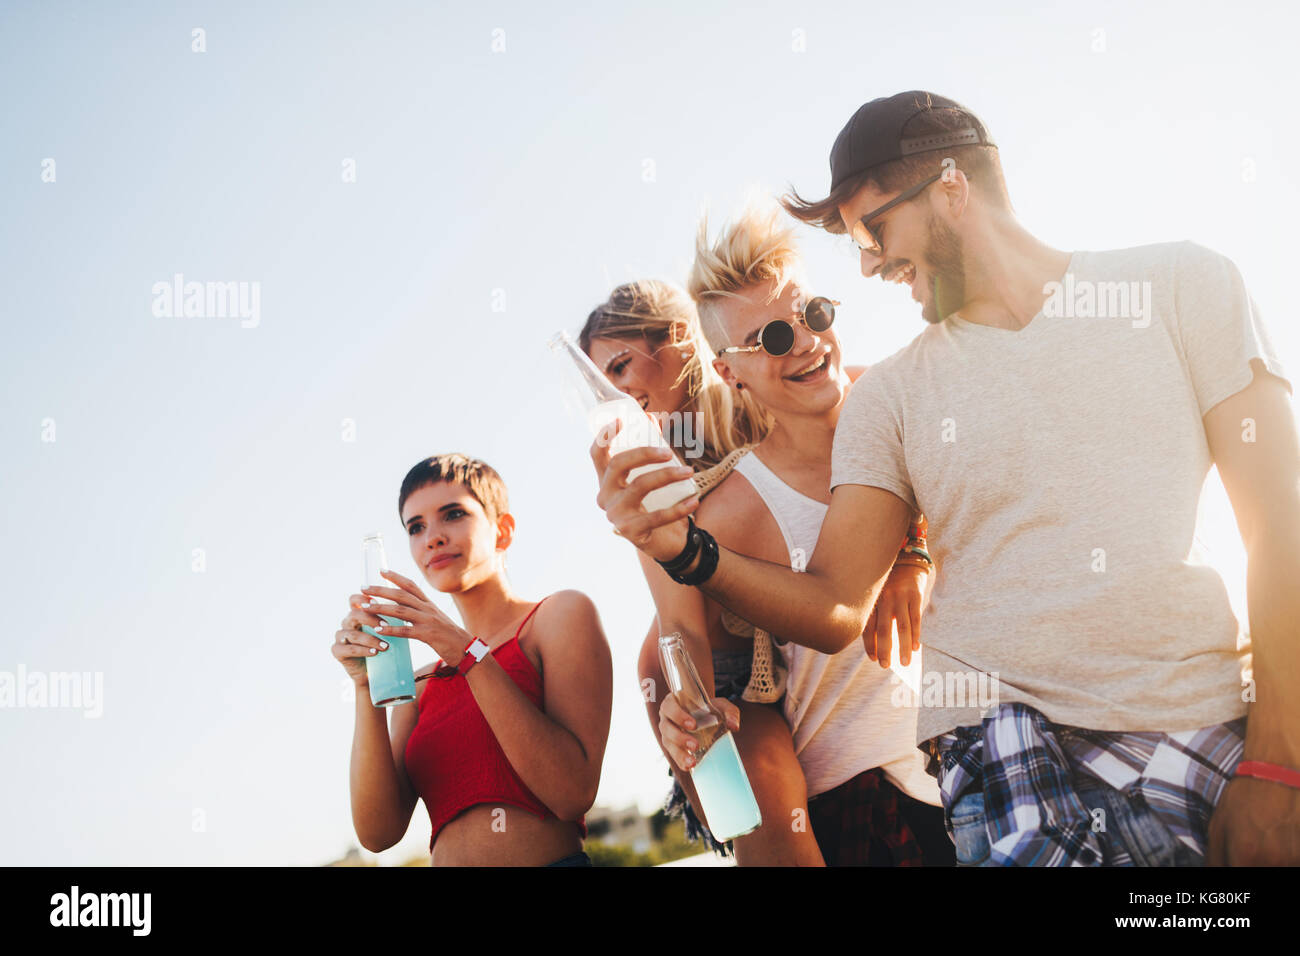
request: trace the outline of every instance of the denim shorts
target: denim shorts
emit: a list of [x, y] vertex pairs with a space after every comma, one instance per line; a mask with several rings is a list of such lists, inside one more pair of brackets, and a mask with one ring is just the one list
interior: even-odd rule
[[[1106, 865], [1126, 850], [1133, 866], [1204, 866], [1204, 858], [1176, 838], [1139, 795], [1131, 795], [1098, 782], [1078, 785], [1075, 791], [1086, 806], [1103, 807], [1108, 811], [1108, 828], [1100, 836]], [[991, 854], [983, 792], [977, 789], [966, 792], [956, 800], [951, 809], [950, 820], [958, 867], [987, 866]]]
[[753, 653], [752, 649], [732, 651], [713, 651], [712, 656], [714, 671], [714, 689], [715, 695], [738, 703], [749, 682], [752, 673]]

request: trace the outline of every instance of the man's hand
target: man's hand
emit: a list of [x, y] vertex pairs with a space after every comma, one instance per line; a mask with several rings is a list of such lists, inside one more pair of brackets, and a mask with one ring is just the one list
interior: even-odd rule
[[[696, 764], [699, 742], [693, 733], [697, 728], [697, 720], [679, 704], [675, 694], [670, 694], [664, 698], [660, 711], [659, 725], [662, 747], [674, 765], [681, 770], [691, 770]], [[711, 704], [724, 716], [726, 728], [734, 732], [739, 730], [740, 711], [736, 704], [722, 697], [714, 697]]]
[[589, 451], [600, 480], [597, 502], [618, 533], [655, 560], [668, 561], [680, 554], [686, 544], [688, 528], [686, 517], [697, 509], [700, 499], [696, 494], [668, 508], [648, 514], [643, 505], [643, 499], [652, 490], [672, 484], [692, 475], [691, 467], [673, 465], [646, 472], [629, 482], [628, 474], [637, 468], [673, 460], [673, 452], [667, 447], [639, 447], [610, 456], [610, 443], [622, 424], [616, 420], [598, 434]]
[[1214, 866], [1300, 866], [1300, 790], [1270, 781], [1242, 777], [1230, 780], [1210, 820], [1207, 864]]
[[896, 620], [900, 646], [900, 662], [904, 667], [910, 663], [912, 652], [920, 648], [920, 628], [924, 598], [928, 574], [927, 570], [913, 565], [895, 565], [884, 584], [863, 632], [862, 638], [867, 656], [884, 668], [890, 667], [892, 648], [892, 635], [891, 626]]

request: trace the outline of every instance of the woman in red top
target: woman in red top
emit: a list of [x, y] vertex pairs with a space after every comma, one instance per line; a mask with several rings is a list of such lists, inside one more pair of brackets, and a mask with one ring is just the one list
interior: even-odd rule
[[[429, 601], [417, 585], [399, 574], [386, 572], [392, 587], [368, 587], [350, 597], [350, 608], [332, 650], [356, 685], [356, 721], [350, 772], [353, 823], [362, 846], [376, 853], [395, 845], [406, 833], [417, 799], [423, 799], [430, 816], [432, 865], [590, 865], [582, 850], [583, 816], [595, 799], [609, 726], [613, 685], [610, 653], [594, 604], [580, 592], [566, 589], [534, 603], [515, 595], [506, 578], [504, 560], [516, 527], [501, 479], [490, 465], [451, 453], [422, 460], [406, 475], [399, 497], [399, 513], [408, 533], [411, 554], [429, 585], [452, 596], [465, 626], [458, 626]], [[359, 630], [363, 624], [389, 636], [400, 629], [382, 622], [380, 614], [411, 622], [401, 635], [429, 644], [443, 663], [417, 671], [417, 702], [377, 709], [370, 702], [364, 659], [387, 644]], [[385, 710], [394, 710], [390, 728]]]

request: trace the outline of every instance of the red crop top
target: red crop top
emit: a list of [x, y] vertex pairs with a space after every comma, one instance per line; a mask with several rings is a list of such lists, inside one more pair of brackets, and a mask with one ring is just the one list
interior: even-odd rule
[[[430, 853], [441, 829], [464, 810], [481, 803], [506, 804], [524, 809], [544, 820], [555, 816], [525, 785], [516, 774], [477, 703], [464, 676], [430, 678], [418, 699], [418, 719], [405, 748], [406, 769], [414, 790], [425, 802], [432, 826]], [[509, 641], [491, 651], [492, 656], [539, 710], [543, 707], [541, 676], [518, 644], [519, 634], [542, 602], [537, 602]], [[586, 836], [585, 818], [578, 823], [582, 836]]]

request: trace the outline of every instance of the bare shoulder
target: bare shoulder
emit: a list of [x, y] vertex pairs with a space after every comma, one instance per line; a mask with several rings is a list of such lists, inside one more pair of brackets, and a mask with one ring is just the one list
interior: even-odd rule
[[762, 500], [747, 479], [738, 470], [732, 470], [711, 492], [702, 499], [695, 513], [696, 522], [702, 524], [707, 521], [716, 522], [735, 518], [754, 517], [760, 509], [764, 508]]
[[785, 552], [783, 537], [765, 502], [745, 476], [737, 471], [732, 471], [711, 493], [702, 500], [696, 514], [696, 524], [709, 531], [719, 544], [735, 552], [769, 560], [779, 559]]
[[604, 642], [605, 638], [598, 611], [593, 601], [584, 593], [575, 589], [566, 589], [552, 593], [542, 602], [535, 615], [533, 632], [543, 646], [549, 638], [571, 639], [580, 635]]
[[852, 382], [856, 382], [861, 375], [867, 370], [868, 366], [862, 365], [854, 365], [852, 366], [845, 366], [844, 370]]

